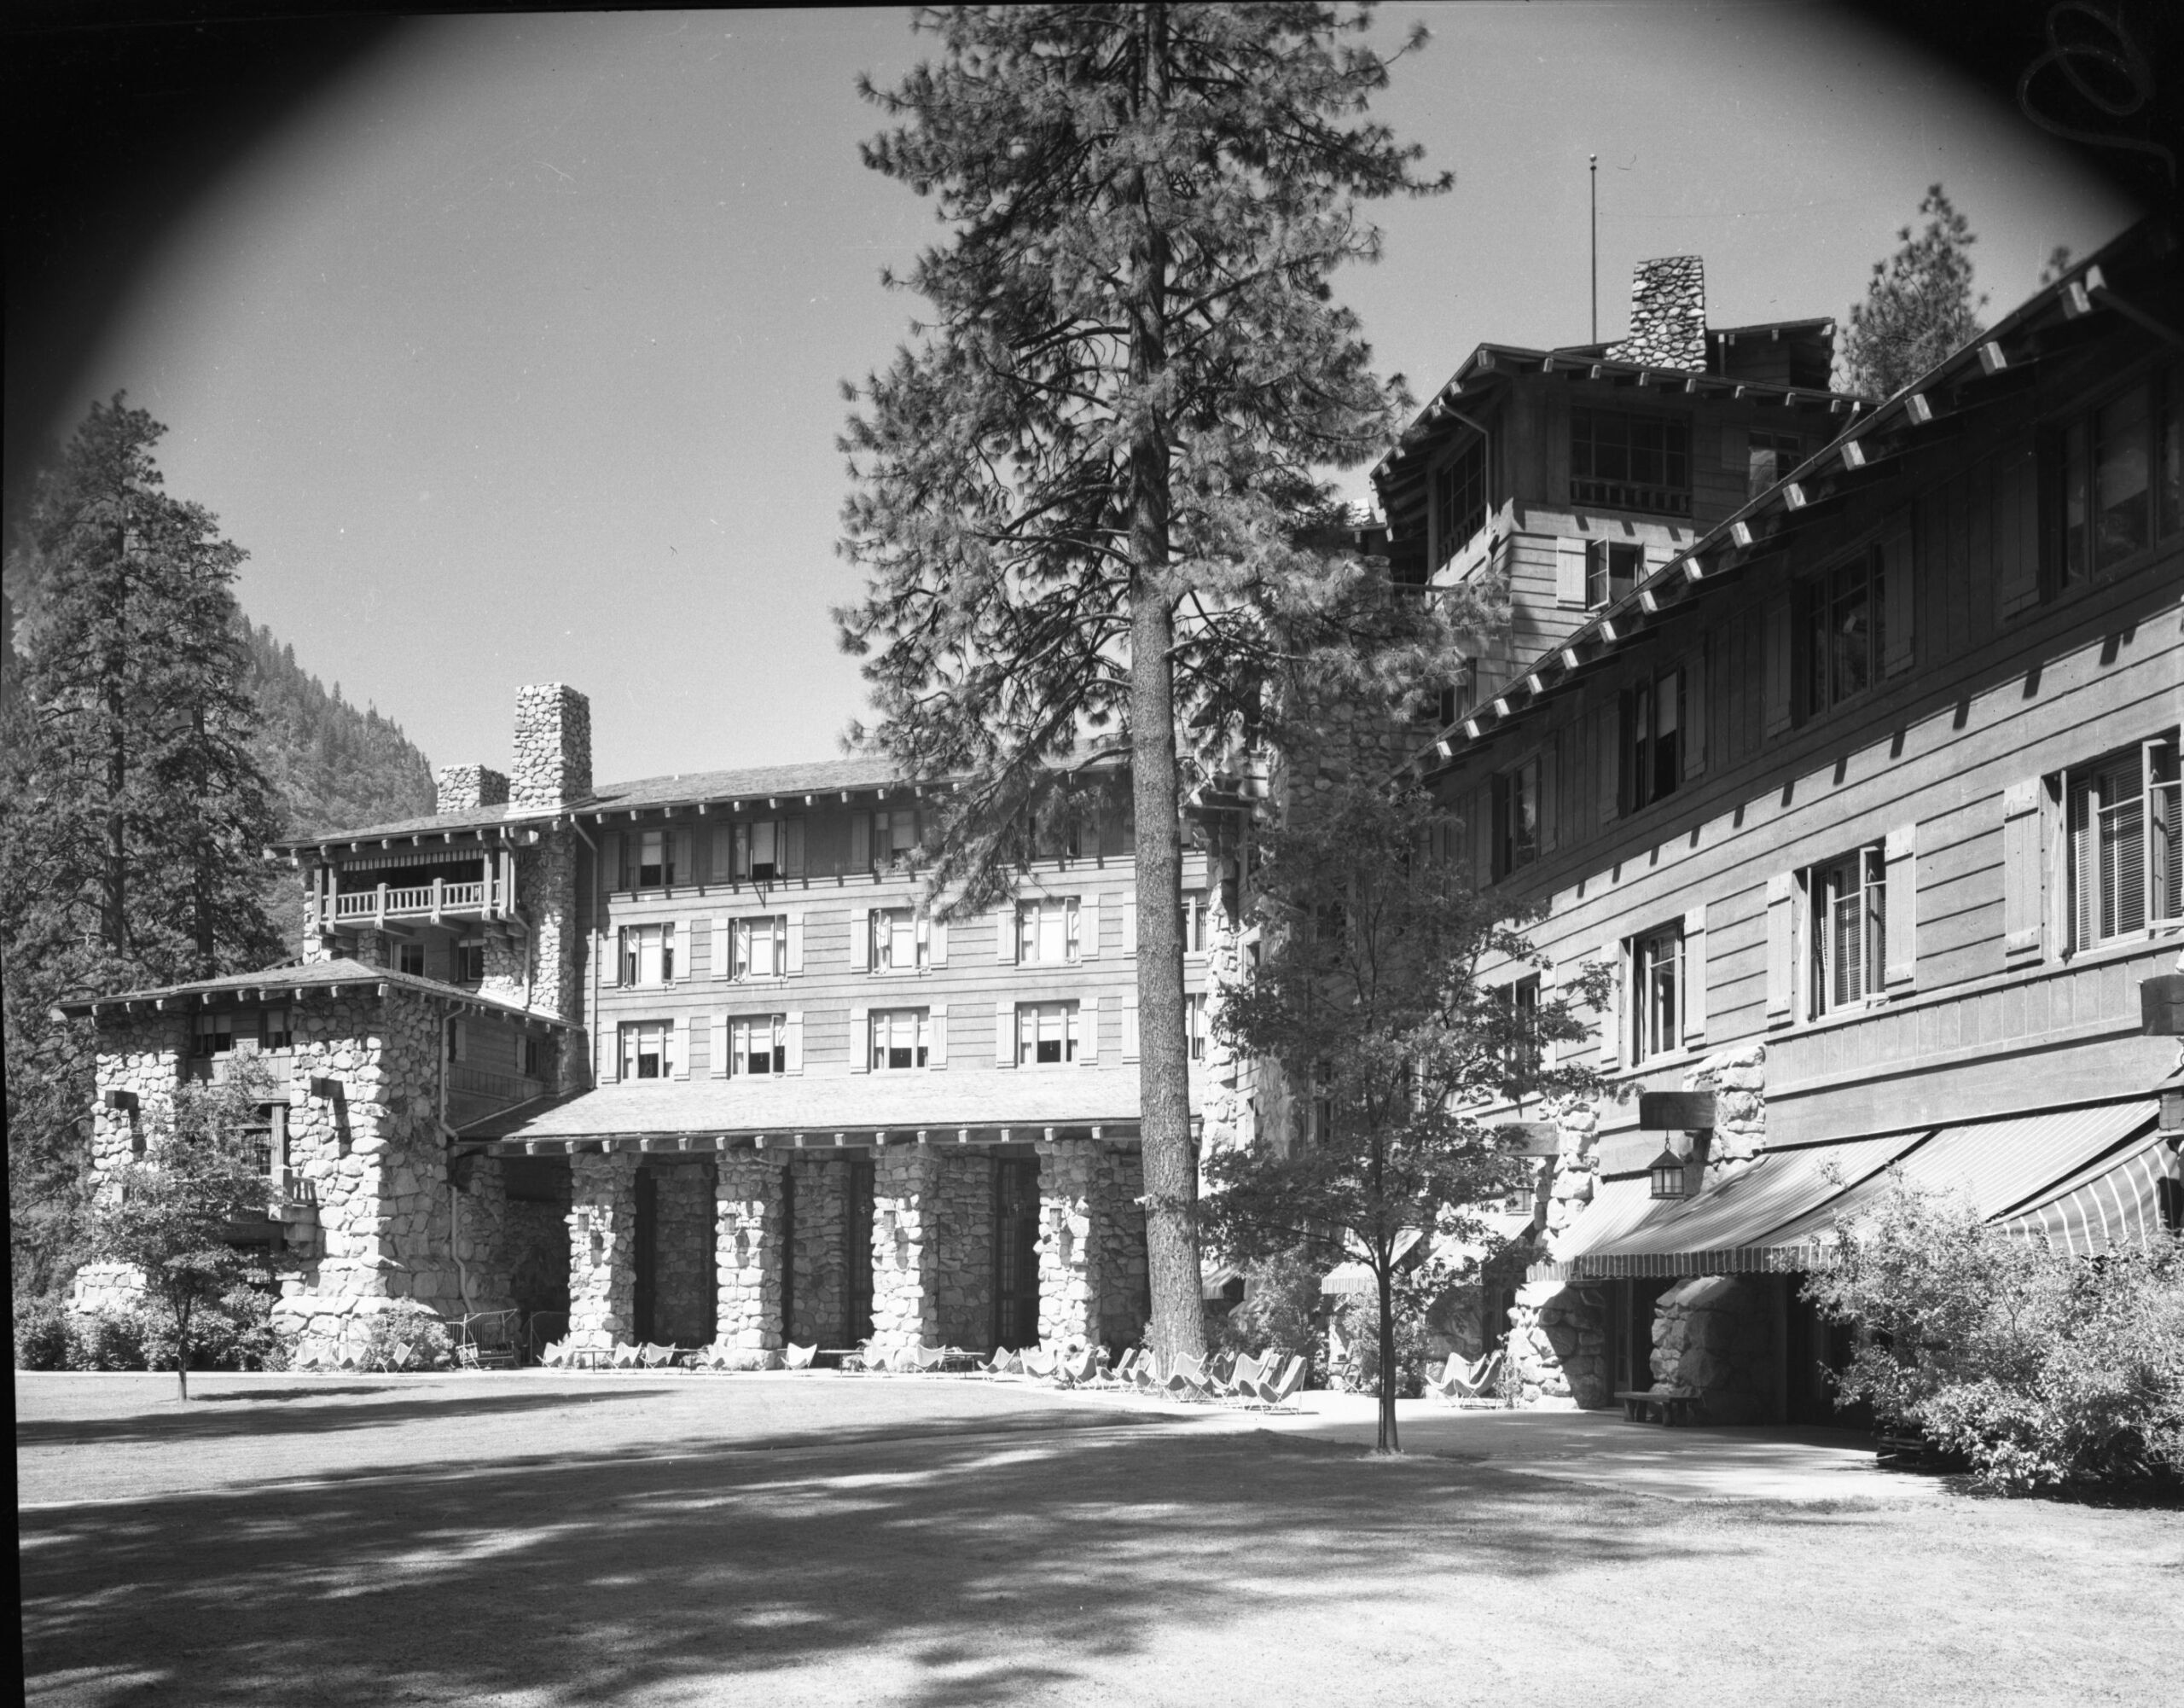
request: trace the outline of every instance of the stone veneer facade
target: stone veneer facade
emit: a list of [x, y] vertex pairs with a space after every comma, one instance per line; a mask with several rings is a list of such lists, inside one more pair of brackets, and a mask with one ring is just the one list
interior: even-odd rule
[[519, 809], [552, 808], [588, 797], [593, 791], [590, 716], [588, 697], [561, 683], [525, 686], [518, 690], [509, 804]]
[[442, 815], [475, 810], [485, 806], [506, 805], [509, 799], [509, 780], [507, 775], [479, 764], [440, 767], [436, 772], [436, 812]]
[[1608, 347], [1611, 359], [1657, 368], [1702, 373], [1705, 369], [1707, 327], [1703, 259], [1694, 255], [1663, 258], [1641, 263], [1634, 270], [1629, 333], [1625, 340]]

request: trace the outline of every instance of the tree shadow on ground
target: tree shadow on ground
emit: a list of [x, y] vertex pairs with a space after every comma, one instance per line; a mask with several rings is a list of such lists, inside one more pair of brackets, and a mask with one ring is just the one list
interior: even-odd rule
[[398, 1400], [352, 1397], [389, 1391], [377, 1387], [310, 1394], [311, 1404], [259, 1410], [237, 1401], [275, 1399], [274, 1394], [204, 1396], [168, 1411], [143, 1411], [123, 1416], [17, 1420], [18, 1449], [130, 1444], [164, 1444], [229, 1437], [325, 1433], [398, 1425], [407, 1421], [462, 1416], [486, 1418], [646, 1397], [650, 1391], [636, 1388], [578, 1394], [561, 1390], [485, 1393], [451, 1390]]
[[1122, 1431], [1016, 1440], [1009, 1431], [900, 1440], [884, 1455], [845, 1447], [773, 1458], [715, 1443], [663, 1443], [642, 1460], [607, 1453], [543, 1467], [440, 1463], [370, 1479], [21, 1513], [22, 1616], [33, 1697], [57, 1703], [182, 1699], [234, 1704], [468, 1700], [531, 1690], [573, 1705], [648, 1696], [746, 1700], [812, 1684], [816, 1666], [843, 1699], [974, 1705], [1121, 1683], [1151, 1632], [1219, 1624], [1241, 1612], [1402, 1586], [1422, 1573], [1474, 1573], [1522, 1580], [1603, 1566], [1676, 1564], [1691, 1550], [1655, 1527], [1652, 1502], [1577, 1496], [1530, 1479], [1431, 1459], [1365, 1463], [1355, 1448], [1269, 1435]]

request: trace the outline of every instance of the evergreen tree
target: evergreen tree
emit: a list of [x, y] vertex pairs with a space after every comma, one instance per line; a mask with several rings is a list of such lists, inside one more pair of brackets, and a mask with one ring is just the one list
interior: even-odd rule
[[1852, 308], [1841, 348], [1844, 389], [1877, 399], [1892, 396], [1931, 367], [1975, 339], [1982, 329], [1979, 313], [1988, 297], [1972, 293], [1973, 270], [1969, 251], [1976, 239], [1965, 216], [1955, 209], [1939, 183], [1931, 186], [1918, 211], [1926, 223], [1916, 234], [1909, 224], [1899, 229], [1901, 247], [1894, 255], [1874, 264], [1865, 300]]
[[1228, 994], [1216, 1014], [1218, 1032], [1241, 1053], [1277, 1069], [1293, 1116], [1269, 1123], [1247, 1147], [1218, 1152], [1208, 1159], [1207, 1221], [1232, 1259], [1270, 1259], [1305, 1242], [1327, 1268], [1354, 1254], [1374, 1275], [1378, 1307], [1380, 1451], [1397, 1451], [1397, 1324], [1463, 1276], [1436, 1262], [1403, 1285], [1397, 1253], [1407, 1234], [1435, 1232], [1475, 1242], [1484, 1232], [1474, 1207], [1523, 1182], [1529, 1170], [1461, 1110], [1534, 1099], [1594, 1097], [1600, 1084], [1593, 1071], [1555, 1063], [1554, 1045], [1587, 1034], [1581, 1010], [1606, 1001], [1607, 972], [1596, 965], [1575, 973], [1533, 1005], [1519, 1006], [1508, 979], [1484, 985], [1478, 975], [1488, 963], [1517, 973], [1543, 965], [1516, 920], [1477, 893], [1449, 864], [1424, 856], [1455, 823], [1426, 796], [1362, 779], [1297, 801], [1288, 822], [1268, 830], [1252, 905], [1262, 953], [1252, 979]]
[[18, 1291], [42, 1291], [60, 1281], [79, 1216], [92, 1066], [88, 1023], [54, 1020], [50, 1006], [61, 998], [262, 967], [280, 953], [260, 899], [260, 851], [276, 827], [267, 782], [247, 750], [253, 713], [230, 585], [243, 552], [220, 537], [209, 512], [166, 495], [150, 451], [165, 429], [120, 398], [94, 406], [54, 468], [42, 474], [9, 564], [9, 582], [25, 594], [15, 636], [19, 686], [0, 729], [0, 956], [3, 958], [11, 1205]]
[[1093, 739], [1128, 743], [1137, 893], [1141, 1124], [1154, 1340], [1170, 1352], [1203, 1350], [1178, 918], [1181, 795], [1213, 745], [1232, 734], [1293, 625], [1339, 605], [1375, 567], [1316, 541], [1304, 523], [1327, 502], [1318, 470], [1356, 465], [1386, 445], [1408, 399], [1374, 375], [1355, 317], [1332, 301], [1327, 280], [1342, 262], [1375, 259], [1380, 242], [1360, 202], [1447, 187], [1414, 175], [1417, 154], [1362, 115], [1390, 61], [1346, 40], [1368, 21], [1361, 9], [1310, 4], [1143, 4], [957, 8], [918, 15], [942, 50], [890, 91], [861, 89], [898, 123], [865, 148], [867, 165], [935, 199], [948, 239], [922, 253], [907, 281], [933, 311], [886, 372], [868, 378], [844, 441], [856, 487], [845, 508], [845, 554], [868, 574], [865, 601], [836, 613], [847, 648], [863, 656], [880, 720], [867, 738], [915, 776], [961, 780], [938, 807], [932, 882], [966, 908], [1005, 895], [1025, 817]]

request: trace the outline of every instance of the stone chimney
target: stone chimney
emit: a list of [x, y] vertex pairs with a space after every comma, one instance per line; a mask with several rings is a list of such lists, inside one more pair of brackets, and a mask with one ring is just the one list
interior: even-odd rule
[[1641, 263], [1634, 270], [1629, 336], [1623, 341], [1608, 347], [1609, 358], [1656, 368], [1703, 373], [1706, 363], [1706, 314], [1703, 261], [1698, 255], [1658, 259]]
[[507, 776], [480, 764], [443, 766], [436, 770], [437, 813], [449, 814], [506, 804], [509, 799], [510, 781]]
[[589, 700], [584, 694], [562, 683], [526, 686], [518, 689], [510, 799], [515, 807], [529, 809], [556, 807], [588, 797], [592, 792], [592, 764]]

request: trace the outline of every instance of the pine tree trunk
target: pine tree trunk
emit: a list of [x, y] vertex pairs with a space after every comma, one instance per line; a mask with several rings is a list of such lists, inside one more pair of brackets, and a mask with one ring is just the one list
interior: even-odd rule
[[[1166, 1357], [1204, 1357], [1205, 1333], [1195, 1212], [1197, 1169], [1190, 1128], [1180, 909], [1180, 810], [1172, 658], [1174, 618], [1163, 577], [1169, 558], [1170, 451], [1162, 422], [1143, 421], [1131, 448], [1131, 718], [1140, 1030], [1141, 1129], [1146, 1200], [1147, 1266], [1154, 1346]], [[1141, 171], [1134, 188], [1146, 235], [1132, 290], [1130, 365], [1133, 387], [1142, 387], [1164, 370], [1166, 362], [1165, 287], [1170, 255]], [[1165, 100], [1165, 8], [1155, 4], [1142, 11], [1143, 105], [1155, 110]]]

